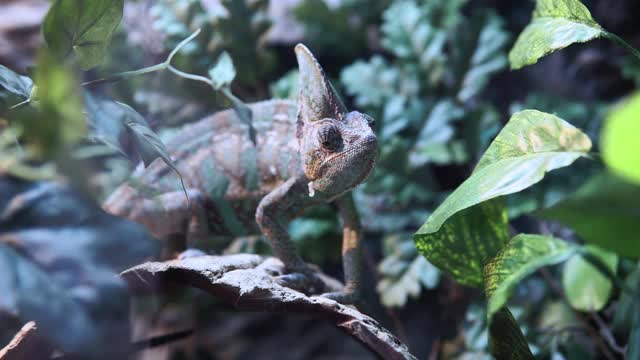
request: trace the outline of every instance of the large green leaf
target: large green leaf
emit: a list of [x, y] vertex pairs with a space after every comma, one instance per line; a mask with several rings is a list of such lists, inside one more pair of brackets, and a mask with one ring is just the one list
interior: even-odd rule
[[528, 65], [534, 64], [542, 57], [556, 50], [561, 49], [578, 42], [585, 42], [604, 35], [605, 31], [592, 17], [588, 9], [578, 0], [537, 0], [535, 9], [532, 16], [532, 20], [519, 36], [509, 55], [509, 59], [512, 69], [518, 69]]
[[559, 263], [565, 260], [575, 252], [575, 247], [561, 240], [546, 236], [538, 235], [520, 234], [512, 239], [484, 268], [484, 281], [485, 289], [488, 299], [488, 317], [490, 318], [504, 306], [518, 283], [539, 268]]
[[627, 183], [608, 173], [601, 173], [592, 178], [569, 197], [549, 208], [537, 212], [536, 216], [546, 219], [556, 220], [570, 227], [587, 242], [594, 244], [623, 256], [640, 258], [640, 240], [637, 236], [637, 227], [640, 222], [640, 187]]
[[483, 283], [482, 273], [485, 262], [495, 256], [509, 239], [507, 213], [502, 199], [495, 199], [461, 211], [450, 218], [439, 231], [428, 233], [421, 233], [422, 227], [414, 237], [418, 250], [433, 264], [440, 269], [449, 273], [460, 283], [471, 286], [482, 287]]
[[556, 116], [533, 110], [524, 110], [513, 115], [508, 123], [501, 131], [480, 160], [472, 175], [451, 194], [433, 213], [415, 235], [419, 239], [436, 232], [455, 213], [487, 200], [520, 191], [540, 181], [546, 172], [569, 165], [578, 158], [586, 155], [591, 147], [591, 140], [578, 129]]
[[124, 0], [56, 0], [50, 9], [43, 23], [43, 33], [48, 46], [57, 57], [66, 58], [73, 52], [78, 57], [81, 67], [86, 70], [101, 64], [105, 60], [107, 53], [107, 48], [111, 40], [112, 35], [120, 23], [123, 13]]
[[640, 94], [636, 94], [625, 104], [612, 112], [608, 117], [603, 128], [601, 136], [602, 146], [602, 153], [604, 161], [612, 171], [630, 181], [640, 184], [640, 145], [638, 141], [638, 134], [640, 134], [640, 123], [638, 119], [640, 116]]
[[[583, 311], [600, 311], [607, 303], [612, 291], [612, 284], [610, 279], [603, 274], [580, 255], [577, 255], [568, 260], [564, 267], [562, 278], [562, 282], [565, 294], [567, 299], [573, 308]], [[613, 273], [615, 273], [618, 261], [618, 257], [614, 254], [607, 252], [596, 247], [588, 246], [584, 249], [597, 258]]]

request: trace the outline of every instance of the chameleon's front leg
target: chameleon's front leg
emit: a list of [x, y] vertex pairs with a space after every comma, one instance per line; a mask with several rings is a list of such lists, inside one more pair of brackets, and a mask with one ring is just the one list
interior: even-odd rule
[[343, 239], [342, 250], [343, 270], [345, 278], [345, 288], [340, 292], [328, 293], [321, 295], [345, 304], [358, 302], [361, 288], [362, 258], [361, 229], [359, 218], [351, 191], [339, 198], [334, 202], [338, 208], [339, 213], [343, 223]]
[[281, 284], [294, 288], [305, 288], [312, 291], [321, 286], [321, 281], [313, 275], [314, 271], [305, 263], [298, 253], [288, 234], [287, 225], [305, 206], [305, 197], [308, 193], [307, 187], [298, 178], [292, 178], [272, 191], [263, 198], [258, 206], [256, 213], [256, 221], [260, 228], [262, 233], [270, 242], [274, 255], [284, 263], [286, 270], [294, 274], [288, 274], [281, 277]]

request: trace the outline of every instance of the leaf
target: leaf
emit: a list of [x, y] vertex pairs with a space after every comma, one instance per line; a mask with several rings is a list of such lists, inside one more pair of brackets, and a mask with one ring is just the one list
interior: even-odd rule
[[29, 77], [17, 74], [8, 68], [0, 64], [0, 114], [2, 114], [10, 107], [23, 100], [30, 98], [31, 93], [33, 86], [33, 82]]
[[48, 341], [64, 352], [74, 353], [82, 358], [99, 359], [114, 359], [125, 358], [129, 350], [128, 293], [125, 283], [116, 276], [118, 272], [157, 254], [159, 243], [148, 234], [142, 226], [106, 213], [86, 195], [77, 193], [69, 187], [51, 182], [31, 182], [0, 176], [0, 245], [0, 315], [4, 320], [8, 314], [22, 321], [34, 320]]
[[516, 321], [510, 311], [506, 307], [502, 307], [495, 315], [489, 325], [489, 349], [492, 355], [497, 359], [508, 359], [513, 360], [530, 359], [534, 359], [533, 355], [530, 350], [526, 340]]
[[237, 74], [232, 60], [229, 54], [225, 50], [219, 57], [217, 61], [214, 65], [209, 71], [209, 75], [212, 81], [213, 86], [216, 90], [220, 90], [222, 87], [229, 86]]
[[578, 0], [537, 0], [535, 9], [532, 16], [532, 20], [519, 36], [509, 55], [509, 61], [513, 70], [529, 65], [534, 64], [542, 57], [554, 51], [561, 49], [578, 42], [585, 42], [604, 35], [605, 31], [592, 17], [588, 9]]
[[107, 50], [114, 32], [122, 19], [124, 0], [56, 0], [45, 17], [43, 28], [44, 37], [50, 50], [59, 58], [67, 58], [72, 51], [78, 58], [82, 69], [87, 70], [101, 64], [108, 55]]
[[37, 322], [39, 328], [51, 336], [51, 341], [63, 350], [84, 353], [90, 353], [93, 345], [99, 340], [96, 328], [88, 313], [76, 302], [72, 298], [67, 289], [51, 279], [50, 275], [9, 247], [0, 243], [0, 291], [4, 294], [0, 301], [0, 311]]
[[574, 193], [558, 203], [549, 208], [536, 212], [535, 216], [543, 219], [556, 220], [570, 227], [584, 240], [590, 244], [594, 244], [623, 256], [636, 258], [640, 257], [640, 241], [636, 240], [637, 226], [640, 221], [640, 187], [628, 183], [606, 172], [603, 172], [592, 177]]
[[601, 133], [602, 151], [602, 156], [606, 165], [615, 173], [628, 181], [635, 183], [640, 185], [640, 157], [637, 156], [640, 152], [640, 144], [637, 139], [636, 135], [640, 133], [640, 123], [638, 119], [640, 115], [640, 94], [635, 94], [623, 105], [613, 110], [607, 118]]
[[66, 147], [74, 144], [86, 136], [86, 124], [81, 100], [79, 94], [79, 86], [73, 73], [63, 65], [55, 61], [48, 52], [41, 52], [38, 58], [38, 65], [35, 76], [35, 81], [38, 91], [38, 101], [37, 106], [31, 106], [25, 109], [19, 108], [11, 115], [15, 115], [15, 122], [22, 127], [26, 145], [31, 148], [35, 156], [41, 159], [53, 159]]
[[468, 59], [468, 54], [463, 54], [466, 67], [457, 95], [457, 99], [462, 102], [466, 102], [479, 94], [487, 85], [489, 81], [489, 77], [496, 72], [503, 69], [507, 64], [507, 60], [504, 48], [509, 38], [509, 37], [503, 26], [503, 21], [497, 16], [493, 14], [482, 18], [482, 27], [479, 28], [474, 51], [472, 56]]
[[382, 303], [388, 307], [400, 307], [405, 305], [409, 297], [416, 298], [420, 295], [422, 288], [433, 289], [438, 285], [440, 277], [440, 273], [438, 269], [430, 263], [423, 257], [419, 255], [413, 242], [407, 234], [402, 233], [388, 236], [384, 239], [385, 247], [385, 258], [379, 263], [378, 268], [381, 278], [377, 286], [377, 290], [380, 295]]
[[[631, 332], [629, 338], [627, 349], [625, 353], [625, 359], [636, 359], [640, 358], [640, 297], [635, 296], [633, 301], [633, 305], [631, 323]], [[636, 288], [638, 287], [636, 284]]]
[[509, 238], [506, 210], [501, 199], [495, 199], [461, 211], [454, 215], [438, 230], [434, 232], [423, 232], [424, 226], [414, 235], [414, 240], [420, 253], [439, 269], [448, 273], [457, 281], [466, 285], [478, 287], [483, 287], [483, 269], [485, 262], [492, 258], [507, 242]]
[[485, 291], [488, 298], [488, 306], [487, 315], [489, 319], [504, 306], [513, 291], [519, 282], [532, 273], [542, 267], [556, 264], [566, 260], [575, 252], [575, 248], [567, 242], [551, 237], [539, 235], [520, 234], [515, 237], [491, 260], [484, 266], [484, 281]]
[[[612, 291], [612, 284], [610, 279], [603, 274], [580, 255], [576, 255], [567, 261], [564, 267], [562, 278], [562, 282], [566, 298], [572, 307], [578, 310], [587, 312], [596, 311], [600, 311], [607, 303]], [[586, 246], [584, 249], [597, 258], [614, 274], [618, 263], [618, 258], [615, 254], [609, 253], [596, 247], [590, 246]]]
[[[613, 316], [613, 320], [611, 325], [613, 330], [617, 332], [626, 332], [631, 329], [634, 309], [635, 303], [634, 294], [627, 291], [622, 291], [617, 306], [616, 310]], [[636, 266], [630, 274], [629, 273], [624, 281], [624, 285], [627, 289], [631, 289], [634, 293], [638, 291], [640, 283], [640, 267]]]
[[591, 147], [591, 142], [587, 136], [565, 121], [553, 115], [533, 110], [524, 110], [513, 115], [508, 123], [501, 131], [480, 160], [471, 176], [452, 193], [433, 213], [419, 230], [417, 234], [429, 234], [437, 231], [448, 218], [457, 212], [482, 202], [499, 196], [511, 194], [525, 189], [541, 180], [546, 172], [569, 165], [578, 158], [586, 155]]

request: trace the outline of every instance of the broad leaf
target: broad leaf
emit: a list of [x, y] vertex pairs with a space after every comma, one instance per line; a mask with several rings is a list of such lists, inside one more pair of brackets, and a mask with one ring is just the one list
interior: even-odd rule
[[530, 360], [535, 359], [529, 348], [526, 340], [515, 319], [507, 307], [502, 307], [495, 315], [489, 325], [489, 349], [492, 355], [497, 359], [524, 360]]
[[72, 52], [77, 56], [81, 66], [85, 70], [90, 69], [100, 64], [105, 60], [112, 35], [120, 23], [123, 13], [124, 0], [56, 0], [50, 9], [43, 23], [43, 33], [48, 46], [55, 55], [60, 58], [67, 58]]
[[459, 282], [466, 285], [478, 287], [483, 287], [483, 269], [485, 262], [495, 256], [509, 239], [508, 226], [506, 211], [502, 199], [495, 199], [461, 211], [453, 216], [437, 232], [423, 232], [424, 225], [414, 236], [417, 248], [429, 261], [441, 270], [447, 272]]
[[214, 88], [218, 90], [225, 86], [229, 86], [237, 74], [232, 60], [229, 54], [225, 50], [219, 57], [216, 63], [209, 71], [209, 75], [212, 82]]
[[64, 350], [82, 353], [92, 353], [91, 349], [99, 340], [97, 330], [88, 313], [72, 297], [67, 288], [52, 280], [49, 274], [8, 246], [0, 244], [0, 287], [0, 291], [4, 294], [0, 300], [0, 313], [10, 313], [16, 316], [21, 316], [26, 319], [35, 321], [44, 333], [51, 336], [50, 341]]
[[[572, 307], [578, 310], [589, 312], [596, 311], [600, 311], [607, 303], [612, 291], [612, 285], [611, 280], [592, 265], [580, 255], [576, 255], [567, 261], [563, 269], [562, 279], [565, 295]], [[614, 274], [618, 263], [618, 257], [614, 254], [606, 252], [596, 247], [589, 246], [584, 249], [597, 258]]]
[[608, 173], [601, 173], [592, 178], [569, 197], [549, 208], [537, 212], [536, 216], [546, 219], [556, 220], [572, 228], [585, 241], [624, 256], [636, 258], [640, 256], [640, 239], [637, 239], [637, 227], [640, 222], [640, 186], [631, 185]]
[[637, 136], [640, 132], [640, 123], [638, 119], [640, 116], [640, 94], [637, 94], [629, 99], [627, 103], [615, 110], [608, 116], [601, 134], [602, 148], [602, 155], [605, 163], [612, 171], [630, 181], [640, 184], [640, 148], [640, 143]]
[[75, 192], [69, 187], [50, 182], [31, 182], [0, 176], [0, 239], [0, 318], [14, 317], [22, 321], [35, 320], [43, 336], [58, 349], [88, 359], [119, 359], [128, 356], [130, 338], [128, 292], [125, 284], [115, 275], [120, 271], [157, 254], [159, 243], [137, 224], [106, 213], [86, 196]]
[[618, 302], [616, 310], [613, 316], [613, 320], [611, 325], [613, 330], [620, 333], [629, 331], [631, 328], [634, 309], [634, 302], [636, 297], [634, 293], [637, 292], [640, 287], [640, 267], [636, 266], [636, 268], [628, 275], [624, 281], [624, 285], [627, 289], [631, 289], [633, 293], [628, 291], [622, 291]]
[[593, 19], [588, 9], [578, 0], [537, 0], [530, 24], [523, 30], [509, 54], [509, 59], [512, 69], [518, 69], [528, 65], [534, 64], [542, 57], [552, 52], [566, 47], [574, 43], [585, 42], [604, 35], [605, 33], [601, 26]]
[[489, 319], [504, 306], [518, 283], [533, 272], [542, 267], [556, 264], [565, 260], [575, 252], [575, 248], [568, 243], [558, 239], [546, 236], [521, 234], [512, 239], [484, 268], [484, 279], [485, 291], [488, 298], [488, 309], [487, 314]]
[[533, 110], [524, 110], [513, 115], [508, 123], [497, 136], [479, 162], [471, 176], [452, 193], [432, 214], [416, 234], [417, 239], [426, 235], [437, 232], [450, 217], [460, 211], [487, 200], [520, 191], [540, 181], [546, 172], [569, 165], [581, 156], [585, 156], [591, 147], [591, 140], [579, 130], [556, 116]]

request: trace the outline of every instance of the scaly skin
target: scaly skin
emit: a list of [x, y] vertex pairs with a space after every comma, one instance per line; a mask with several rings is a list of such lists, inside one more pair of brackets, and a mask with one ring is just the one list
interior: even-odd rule
[[300, 94], [297, 104], [291, 101], [273, 100], [250, 104], [257, 136], [256, 146], [250, 141], [247, 126], [241, 122], [233, 110], [219, 112], [181, 130], [167, 146], [184, 179], [191, 205], [187, 202], [177, 177], [162, 161], [156, 161], [147, 169], [139, 167], [132, 177], [162, 195], [147, 200], [132, 187], [123, 184], [103, 205], [111, 213], [127, 217], [146, 226], [155, 236], [166, 239], [179, 237], [193, 247], [200, 241], [217, 237], [234, 237], [260, 233], [268, 239], [275, 254], [292, 274], [282, 276], [282, 284], [302, 283], [309, 289], [317, 284], [312, 271], [299, 256], [287, 232], [287, 223], [311, 206], [332, 202], [336, 205], [343, 222], [343, 262], [346, 286], [343, 291], [323, 295], [345, 303], [357, 301], [360, 287], [361, 239], [359, 220], [350, 190], [365, 180], [373, 168], [377, 155], [377, 140], [371, 128], [372, 118], [357, 112], [348, 112], [315, 59], [306, 47], [299, 45], [295, 48], [300, 70]]

